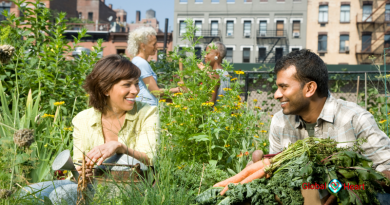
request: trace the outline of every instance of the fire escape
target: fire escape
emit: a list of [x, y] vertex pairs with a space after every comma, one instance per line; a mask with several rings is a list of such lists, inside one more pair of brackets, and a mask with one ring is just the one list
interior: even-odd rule
[[[257, 33], [257, 44], [260, 45], [259, 48], [259, 53], [258, 57], [256, 61], [259, 63], [276, 63], [276, 61], [280, 59], [280, 58], [288, 53], [288, 40], [287, 31], [285, 30], [258, 30]], [[264, 48], [261, 47], [264, 46]]]
[[[362, 42], [357, 43], [355, 47], [356, 57], [358, 64], [369, 64], [373, 63], [379, 64], [383, 64], [383, 52], [384, 48], [390, 47], [390, 0], [376, 0], [372, 1], [363, 1], [362, 12], [356, 15], [357, 28]], [[390, 62], [390, 57], [386, 57], [386, 63]]]

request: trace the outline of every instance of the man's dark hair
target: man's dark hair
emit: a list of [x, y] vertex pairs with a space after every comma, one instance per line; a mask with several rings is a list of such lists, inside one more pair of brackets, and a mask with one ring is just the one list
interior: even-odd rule
[[92, 71], [86, 78], [85, 83], [83, 87], [89, 95], [89, 105], [93, 107], [100, 112], [104, 113], [107, 105], [108, 97], [104, 94], [109, 91], [114, 85], [122, 80], [137, 79], [139, 78], [141, 73], [140, 69], [129, 60], [122, 56], [116, 54], [112, 54], [102, 58], [95, 65]]
[[319, 56], [307, 49], [303, 49], [298, 51], [294, 51], [283, 57], [277, 61], [274, 70], [275, 74], [276, 74], [283, 69], [284, 70], [293, 65], [296, 67], [296, 73], [295, 77], [302, 84], [302, 88], [306, 83], [312, 81], [316, 82], [317, 86], [317, 90], [316, 91], [319, 97], [328, 97], [328, 71], [326, 66], [322, 59]]

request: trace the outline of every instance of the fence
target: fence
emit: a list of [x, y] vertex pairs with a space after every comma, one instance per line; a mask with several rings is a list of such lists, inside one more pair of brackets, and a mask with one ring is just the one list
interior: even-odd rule
[[[385, 80], [386, 75], [377, 71], [329, 71], [329, 89], [333, 97], [342, 99], [347, 101], [356, 102], [367, 109], [371, 103], [379, 107], [382, 105], [375, 102], [378, 97], [384, 97], [386, 91]], [[245, 75], [240, 75], [240, 83], [243, 84], [243, 92], [242, 96], [245, 101], [247, 101], [249, 106], [260, 106], [263, 110], [273, 114], [280, 110], [280, 103], [273, 98], [275, 88], [275, 80], [272, 72], [266, 71], [245, 71]], [[229, 72], [233, 77], [237, 77], [233, 72]], [[379, 92], [375, 95], [375, 88]], [[389, 82], [387, 80], [386, 85], [389, 86]], [[253, 102], [255, 98], [258, 102]]]

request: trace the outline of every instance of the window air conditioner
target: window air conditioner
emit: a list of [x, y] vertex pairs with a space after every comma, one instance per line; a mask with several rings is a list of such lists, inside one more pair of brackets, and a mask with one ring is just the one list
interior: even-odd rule
[[230, 32], [226, 34], [228, 35], [226, 36], [232, 36], [234, 35]]
[[345, 51], [348, 52], [349, 52], [349, 46], [345, 46]]
[[266, 33], [260, 33], [261, 38], [262, 37], [265, 37], [266, 35]]
[[249, 32], [245, 32], [244, 35], [246, 37], [250, 37], [250, 33]]
[[298, 38], [300, 35], [300, 33], [298, 32], [293, 32], [293, 36], [294, 38]]

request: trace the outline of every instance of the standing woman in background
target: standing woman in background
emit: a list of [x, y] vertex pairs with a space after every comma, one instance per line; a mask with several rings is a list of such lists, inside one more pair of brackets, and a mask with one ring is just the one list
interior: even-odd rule
[[[136, 65], [141, 71], [141, 75], [139, 79], [140, 86], [140, 91], [136, 100], [148, 103], [149, 105], [156, 106], [158, 105], [158, 101], [156, 97], [160, 97], [164, 94], [165, 90], [158, 87], [157, 82], [157, 75], [152, 69], [147, 60], [151, 56], [155, 55], [157, 48], [157, 40], [156, 36], [157, 34], [154, 28], [150, 27], [141, 27], [129, 33], [128, 47], [127, 50], [131, 56], [136, 56], [132, 59], [132, 63]], [[169, 92], [174, 93], [180, 92], [179, 87], [169, 89]]]

